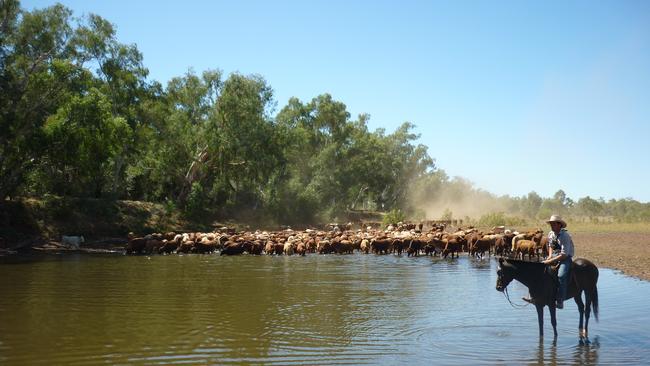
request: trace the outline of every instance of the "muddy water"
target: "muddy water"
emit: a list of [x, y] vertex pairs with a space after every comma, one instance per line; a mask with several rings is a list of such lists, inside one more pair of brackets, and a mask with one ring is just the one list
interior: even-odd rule
[[[513, 308], [503, 295], [495, 290], [496, 268], [495, 260], [413, 258], [369, 255], [286, 257], [260, 256], [221, 257], [217, 255], [160, 256], [68, 255], [0, 258], [0, 364], [14, 365], [55, 364], [394, 364], [633, 364], [650, 363], [650, 284], [602, 268], [599, 282], [600, 322], [591, 321], [589, 344], [580, 344], [577, 335], [578, 312], [572, 302], [557, 314], [559, 337], [538, 338], [534, 307]], [[509, 288], [514, 304], [520, 304], [526, 289], [514, 282]], [[552, 334], [550, 319], [546, 317], [546, 334]]]

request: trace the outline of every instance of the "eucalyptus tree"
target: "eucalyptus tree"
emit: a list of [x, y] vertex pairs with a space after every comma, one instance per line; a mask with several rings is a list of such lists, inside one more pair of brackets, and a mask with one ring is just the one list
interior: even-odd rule
[[389, 145], [390, 167], [392, 174], [392, 186], [387, 186], [386, 202], [389, 208], [394, 207], [400, 208], [408, 205], [410, 192], [410, 188], [422, 177], [435, 169], [434, 161], [428, 154], [427, 147], [422, 144], [414, 145], [415, 140], [419, 139], [420, 135], [412, 132], [415, 127], [413, 123], [405, 122], [397, 128], [395, 132], [388, 136]]
[[[288, 205], [299, 209], [302, 216], [314, 216], [320, 210], [327, 208], [334, 212], [346, 206], [347, 188], [345, 170], [349, 151], [353, 143], [354, 126], [349, 120], [350, 116], [344, 104], [335, 100], [327, 93], [314, 98], [306, 105], [294, 97], [278, 114], [276, 120], [280, 128], [289, 134], [285, 148], [288, 168], [284, 178], [287, 185], [281, 194], [287, 201], [301, 204], [303, 206]], [[305, 212], [298, 207], [310, 207], [314, 212]]]
[[19, 3], [15, 1], [2, 1], [1, 5], [2, 51], [2, 64], [0, 79], [0, 199], [14, 195], [25, 180], [25, 176], [39, 163], [43, 150], [43, 126], [47, 117], [55, 111], [69, 97], [71, 89], [75, 89], [76, 83], [84, 74], [72, 58], [72, 45], [73, 31], [69, 24], [71, 12], [60, 4], [41, 10], [26, 12], [19, 9]]
[[579, 215], [588, 216], [586, 217], [594, 218], [603, 214], [604, 208], [603, 202], [594, 199], [589, 196], [587, 196], [579, 199], [575, 206], [575, 212]]
[[205, 165], [208, 159], [207, 154], [209, 139], [206, 134], [211, 116], [214, 112], [216, 100], [220, 92], [222, 81], [221, 71], [215, 70], [204, 71], [200, 76], [189, 70], [185, 75], [172, 78], [159, 99], [151, 99], [143, 104], [142, 109], [147, 112], [142, 119], [149, 121], [146, 128], [142, 128], [143, 141], [149, 141], [141, 149], [140, 158], [129, 166], [128, 178], [140, 185], [145, 184], [149, 189], [141, 192], [144, 199], [156, 201], [168, 200], [183, 204], [193, 185], [201, 180], [208, 170]]
[[110, 22], [95, 14], [91, 14], [86, 17], [85, 22], [75, 29], [74, 36], [74, 50], [76, 58], [80, 60], [82, 66], [93, 71], [95, 77], [94, 86], [104, 94], [110, 102], [110, 110], [113, 116], [123, 118], [134, 133], [130, 134], [128, 139], [121, 140], [122, 146], [110, 162], [110, 168], [112, 172], [110, 178], [110, 188], [116, 196], [122, 196], [126, 195], [126, 171], [128, 166], [139, 158], [141, 150], [150, 142], [146, 139], [146, 130], [150, 128], [151, 121], [146, 121], [147, 112], [142, 108], [148, 100], [155, 99], [155, 92], [156, 88], [147, 83], [148, 70], [144, 67], [142, 61], [143, 57], [135, 45], [128, 45], [118, 42], [115, 28]]
[[230, 75], [224, 82], [219, 96], [215, 104], [215, 112], [209, 122], [206, 132], [208, 143], [206, 151], [209, 157], [209, 169], [210, 196], [216, 203], [243, 208], [260, 208], [270, 201], [267, 193], [277, 171], [284, 166], [282, 139], [271, 116], [275, 105], [272, 89], [262, 77], [257, 75], [246, 76], [235, 73]]
[[[29, 176], [32, 184], [24, 189], [30, 190], [59, 185], [54, 181], [67, 172], [51, 175], [53, 167], [68, 166], [72, 161], [56, 161], [60, 158], [52, 153], [63, 140], [75, 140], [43, 128], [50, 116], [58, 115], [53, 119], [68, 127], [58, 130], [73, 134], [82, 131], [84, 123], [95, 124], [122, 118], [133, 132], [140, 128], [137, 110], [148, 92], [144, 80], [148, 71], [141, 64], [142, 57], [134, 45], [126, 46], [117, 42], [113, 26], [99, 16], [91, 15], [78, 19], [73, 18], [70, 10], [59, 4], [47, 8], [30, 11], [20, 10], [16, 1], [2, 1], [2, 56], [0, 118], [0, 196], [4, 197], [16, 193]], [[127, 159], [138, 134], [124, 131], [118, 143], [122, 146], [108, 155], [101, 155], [106, 161], [95, 160], [96, 167], [101, 166], [103, 187], [95, 187], [89, 191], [65, 188], [82, 195], [96, 195], [107, 190], [123, 192], [122, 185]], [[87, 119], [73, 113], [79, 105], [83, 105], [88, 98], [101, 102], [102, 113], [90, 113], [102, 121]], [[69, 118], [83, 118], [74, 122]], [[110, 112], [110, 118], [103, 113]], [[70, 126], [79, 126], [80, 130]]]
[[392, 134], [386, 136], [384, 128], [370, 133], [367, 127], [369, 116], [365, 114], [359, 115], [357, 120], [351, 120], [344, 103], [333, 100], [329, 94], [324, 94], [305, 104], [294, 98], [281, 111], [277, 117], [278, 124], [290, 131], [291, 138], [288, 148], [288, 171], [287, 180], [289, 188], [287, 198], [298, 197], [301, 202], [310, 203], [310, 207], [327, 208], [325, 216], [333, 216], [345, 210], [359, 206], [383, 209], [395, 207], [408, 207], [407, 197], [410, 186], [424, 174], [436, 169], [423, 144], [414, 147], [413, 143], [419, 136], [411, 132], [415, 125], [404, 123]]
[[52, 181], [55, 185], [52, 190], [60, 192], [64, 194], [102, 196], [108, 182], [111, 178], [109, 167], [114, 157], [119, 155], [124, 147], [123, 142], [130, 137], [131, 129], [124, 118], [114, 116], [111, 112], [111, 104], [107, 97], [95, 88], [91, 88], [87, 94], [73, 97], [47, 120], [44, 129], [46, 137], [51, 143], [47, 144], [46, 156], [50, 159], [49, 164], [44, 165], [45, 171], [50, 173], [49, 178], [42, 177], [44, 181]]

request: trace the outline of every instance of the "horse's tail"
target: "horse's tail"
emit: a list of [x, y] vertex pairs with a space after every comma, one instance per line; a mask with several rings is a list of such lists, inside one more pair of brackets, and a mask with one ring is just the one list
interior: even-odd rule
[[598, 293], [597, 286], [594, 286], [594, 289], [592, 297], [591, 307], [594, 314], [595, 319], [598, 321], [599, 310], [598, 301]]

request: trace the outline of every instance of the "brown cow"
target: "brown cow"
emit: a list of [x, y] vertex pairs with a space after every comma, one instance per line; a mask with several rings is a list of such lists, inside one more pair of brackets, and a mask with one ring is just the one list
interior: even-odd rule
[[298, 243], [295, 250], [296, 255], [305, 256], [306, 252], [306, 244], [302, 242], [298, 242]]
[[244, 250], [245, 252], [245, 247], [243, 242], [238, 242], [228, 241], [223, 248], [220, 253], [221, 256], [226, 255], [238, 255], [243, 254]]
[[392, 240], [388, 239], [373, 239], [370, 244], [372, 252], [376, 254], [388, 254], [391, 248]]
[[414, 256], [419, 256], [420, 251], [425, 247], [427, 243], [419, 239], [414, 239], [410, 241], [407, 251], [407, 255], [409, 256], [413, 255]]
[[430, 254], [434, 256], [437, 256], [442, 253], [446, 245], [444, 241], [440, 239], [434, 237], [430, 237], [425, 247], [425, 254], [429, 255]]
[[126, 254], [140, 254], [145, 250], [146, 246], [147, 239], [140, 237], [134, 237], [133, 235], [129, 235], [129, 240], [126, 247]]
[[392, 248], [391, 250], [393, 253], [397, 253], [398, 255], [402, 255], [403, 251], [408, 245], [408, 240], [400, 239], [402, 238], [398, 238], [393, 240], [391, 244]]
[[195, 244], [194, 241], [190, 240], [185, 240], [181, 242], [177, 249], [177, 253], [190, 253], [193, 251], [194, 245]]
[[[494, 254], [497, 255], [505, 255], [509, 252], [510, 248], [510, 244], [508, 244], [506, 235], [504, 235], [500, 237], [495, 241]], [[511, 236], [510, 239], [512, 238]]]
[[456, 235], [450, 235], [445, 241], [446, 243], [445, 248], [442, 253], [442, 255], [445, 259], [451, 252], [453, 259], [455, 253], [457, 258], [467, 242], [463, 237]]
[[274, 242], [273, 249], [274, 254], [278, 255], [282, 255], [284, 252], [284, 243], [278, 242]]
[[159, 249], [159, 253], [162, 254], [168, 254], [172, 253], [177, 250], [180, 240], [180, 235], [178, 240], [174, 239], [170, 240], [164, 240], [163, 242], [163, 246]]
[[249, 250], [249, 254], [256, 255], [262, 255], [264, 251], [264, 243], [260, 240], [256, 240], [251, 243], [251, 246]]
[[162, 248], [164, 244], [163, 240], [155, 239], [156, 238], [147, 240], [146, 241], [144, 252], [147, 254], [150, 254], [159, 253], [160, 248]]
[[336, 253], [341, 254], [352, 254], [354, 250], [354, 246], [352, 242], [348, 240], [341, 240], [332, 243], [333, 248]]
[[525, 255], [528, 254], [530, 261], [533, 255], [537, 255], [538, 260], [539, 256], [536, 251], [537, 245], [534, 241], [530, 240], [520, 240], [516, 243], [515, 254], [516, 256], [521, 258], [522, 260], [525, 259]]
[[489, 256], [491, 254], [490, 251], [496, 240], [496, 238], [484, 238], [479, 239], [475, 241], [469, 249], [469, 256], [474, 256], [474, 255], [478, 256], [483, 257], [487, 250]]

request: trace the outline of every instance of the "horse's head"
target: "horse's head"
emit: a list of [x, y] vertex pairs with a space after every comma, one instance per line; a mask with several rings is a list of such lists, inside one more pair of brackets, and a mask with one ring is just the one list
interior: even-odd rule
[[497, 272], [496, 290], [502, 292], [505, 290], [505, 289], [514, 278], [512, 271], [512, 265], [503, 258], [499, 258], [499, 268]]

